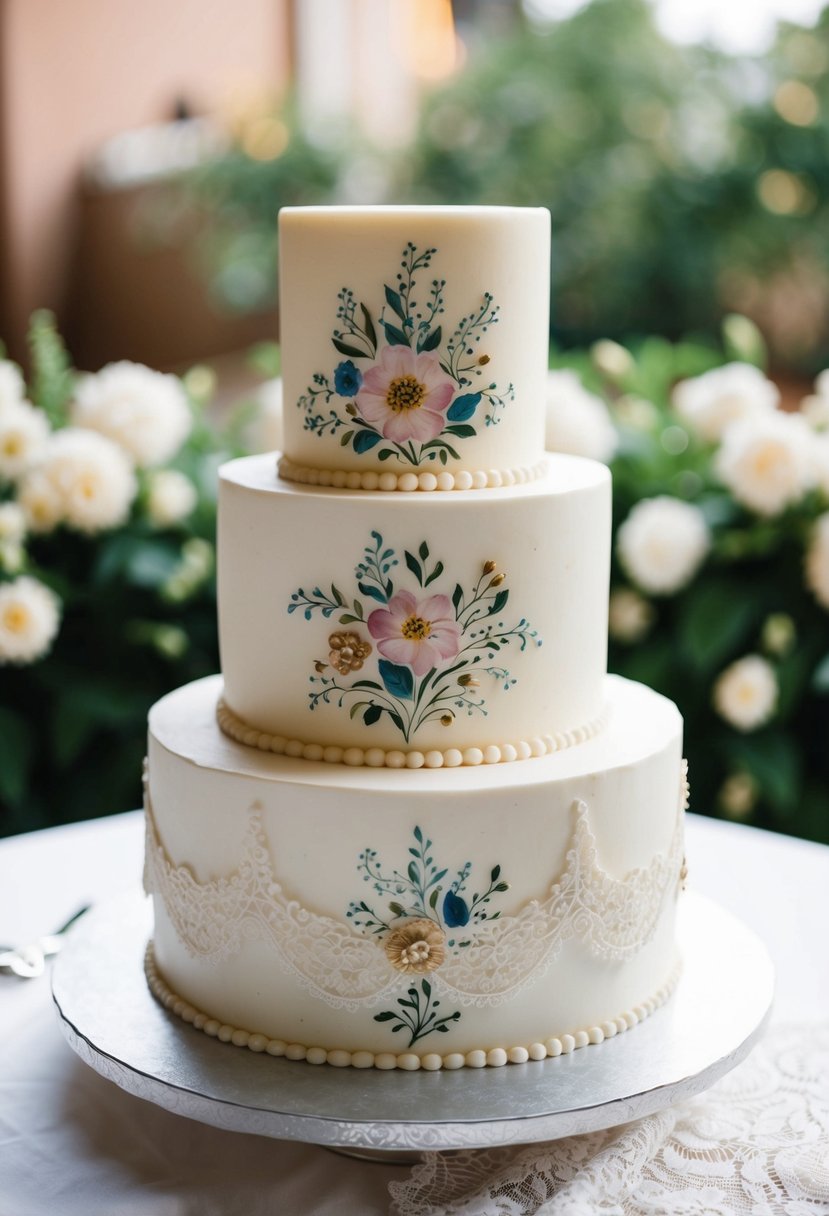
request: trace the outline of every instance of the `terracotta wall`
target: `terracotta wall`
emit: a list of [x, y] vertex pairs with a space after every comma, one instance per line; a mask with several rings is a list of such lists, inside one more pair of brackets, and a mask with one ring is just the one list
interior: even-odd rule
[[72, 261], [79, 174], [84, 159], [108, 137], [120, 131], [170, 117], [176, 99], [183, 96], [199, 111], [225, 105], [233, 91], [279, 88], [288, 76], [288, 0], [0, 0], [0, 332], [15, 357], [23, 358], [26, 319], [33, 308], [46, 305], [62, 314], [67, 296], [67, 277]]

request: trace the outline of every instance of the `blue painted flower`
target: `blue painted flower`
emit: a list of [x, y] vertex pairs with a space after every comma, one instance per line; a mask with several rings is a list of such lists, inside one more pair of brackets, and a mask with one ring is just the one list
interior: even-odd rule
[[446, 892], [443, 903], [443, 919], [447, 928], [463, 927], [469, 922], [470, 914], [466, 901], [451, 889]]
[[334, 371], [334, 382], [337, 393], [342, 397], [350, 398], [355, 396], [360, 389], [363, 381], [362, 374], [351, 359], [340, 363]]

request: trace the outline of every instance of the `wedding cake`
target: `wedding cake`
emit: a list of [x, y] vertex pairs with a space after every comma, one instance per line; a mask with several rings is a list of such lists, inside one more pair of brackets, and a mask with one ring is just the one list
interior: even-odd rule
[[682, 818], [687, 795], [676, 706], [642, 686], [606, 675], [611, 496], [608, 470], [597, 462], [543, 453], [548, 331], [549, 212], [540, 208], [285, 208], [280, 217], [285, 453], [232, 460], [219, 473], [218, 596], [222, 674], [176, 690], [153, 707], [149, 727], [146, 884], [154, 899], [155, 926], [145, 965], [152, 990], [170, 1009], [204, 1032], [256, 1052], [339, 1066], [426, 1069], [490, 1066], [560, 1055], [633, 1027], [669, 995], [678, 971], [674, 913], [683, 878]]

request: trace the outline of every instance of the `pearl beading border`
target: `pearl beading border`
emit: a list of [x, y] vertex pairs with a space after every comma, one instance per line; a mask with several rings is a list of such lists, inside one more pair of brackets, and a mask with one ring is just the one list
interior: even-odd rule
[[343, 763], [349, 766], [399, 769], [446, 768], [515, 762], [545, 756], [585, 742], [598, 734], [606, 724], [609, 714], [608, 706], [592, 721], [574, 730], [536, 736], [528, 740], [483, 747], [451, 748], [444, 750], [433, 749], [428, 751], [350, 747], [309, 743], [259, 730], [239, 718], [220, 696], [216, 710], [216, 718], [221, 731], [238, 743], [276, 754], [329, 763]]
[[342, 489], [409, 493], [413, 492], [456, 491], [509, 487], [534, 481], [544, 476], [548, 467], [545, 459], [529, 466], [518, 466], [513, 468], [450, 472], [446, 470], [436, 473], [426, 471], [397, 473], [391, 472], [330, 470], [298, 465], [282, 455], [277, 464], [277, 475], [284, 480], [306, 485]]
[[668, 1000], [677, 985], [681, 972], [681, 963], [677, 965], [669, 978], [654, 996], [617, 1017], [593, 1026], [528, 1044], [506, 1048], [474, 1049], [467, 1052], [431, 1053], [426, 1054], [356, 1051], [302, 1045], [234, 1027], [209, 1016], [173, 992], [159, 974], [155, 961], [152, 939], [145, 951], [144, 967], [148, 985], [155, 998], [167, 1009], [195, 1028], [220, 1041], [258, 1053], [319, 1065], [328, 1064], [334, 1067], [375, 1068], [382, 1070], [398, 1069], [406, 1071], [494, 1067], [558, 1057], [587, 1046], [598, 1044], [631, 1028], [647, 1018]]

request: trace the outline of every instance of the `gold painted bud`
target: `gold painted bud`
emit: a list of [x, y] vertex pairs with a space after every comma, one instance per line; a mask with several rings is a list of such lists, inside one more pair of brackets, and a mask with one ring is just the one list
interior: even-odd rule
[[454, 715], [450, 713], [446, 713], [441, 716], [440, 720], [441, 724], [445, 727], [451, 726], [454, 720]]
[[325, 671], [327, 664], [321, 661], [315, 661], [314, 666], [317, 673], [322, 673]]
[[505, 580], [506, 574], [502, 572], [496, 575], [491, 581], [489, 585], [491, 587], [497, 587], [501, 585]]
[[484, 366], [490, 362], [490, 356], [486, 354], [482, 354], [478, 359], [478, 363], [480, 366]]
[[483, 574], [490, 574], [494, 572], [497, 566], [496, 562], [492, 560], [485, 561], [483, 568]]
[[464, 688], [475, 687], [479, 687], [479, 682], [471, 674], [465, 674], [458, 677], [457, 683]]

